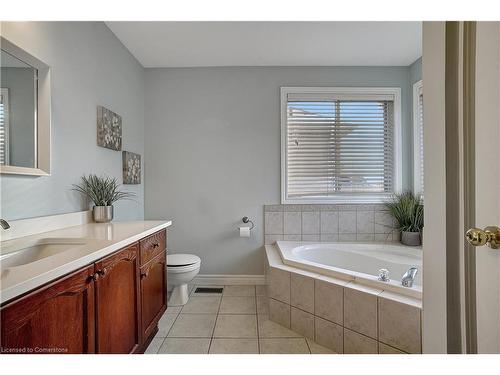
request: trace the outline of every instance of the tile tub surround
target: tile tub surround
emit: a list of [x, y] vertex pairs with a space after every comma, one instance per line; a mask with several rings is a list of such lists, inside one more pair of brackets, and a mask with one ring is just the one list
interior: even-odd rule
[[[146, 350], [145, 354], [290, 354], [333, 354], [333, 351], [312, 341], [310, 331], [303, 335], [270, 320], [266, 287], [262, 285], [249, 285], [225, 286], [222, 294], [199, 295], [193, 293], [194, 286], [190, 285], [191, 295], [187, 304], [183, 306], [168, 307], [159, 323], [159, 330]], [[267, 306], [259, 306], [259, 302]], [[289, 309], [289, 305], [283, 304]], [[224, 306], [229, 309], [224, 310]]]
[[264, 205], [264, 228], [265, 244], [272, 244], [277, 240], [298, 241], [333, 242], [371, 241], [384, 242], [399, 242], [399, 233], [395, 228], [395, 222], [384, 204], [353, 204], [347, 205], [341, 204], [331, 205], [333, 204], [315, 205], [305, 204], [303, 205]]
[[311, 340], [338, 353], [353, 354], [364, 354], [421, 353], [421, 318], [422, 314], [421, 301], [413, 298], [359, 284], [355, 282], [333, 278], [285, 265], [282, 262], [277, 249], [272, 245], [266, 245], [267, 294], [269, 301], [269, 314], [270, 320], [294, 331]]

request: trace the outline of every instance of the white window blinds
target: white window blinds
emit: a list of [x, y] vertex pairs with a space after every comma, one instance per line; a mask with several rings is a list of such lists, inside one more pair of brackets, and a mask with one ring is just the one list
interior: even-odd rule
[[2, 88], [0, 92], [0, 165], [5, 165], [9, 164], [9, 151], [8, 147], [9, 143], [8, 134], [9, 127], [8, 126], [8, 114], [9, 104], [8, 100], [9, 98], [8, 93], [8, 89]]
[[286, 199], [292, 200], [313, 198], [326, 199], [330, 197], [341, 197], [347, 195], [386, 195], [395, 191], [395, 171], [394, 148], [395, 142], [394, 99], [393, 95], [356, 94], [343, 95], [339, 94], [315, 93], [313, 94], [287, 94], [286, 101], [285, 132], [286, 146], [285, 158]]
[[413, 104], [414, 141], [414, 192], [421, 195], [423, 198], [424, 190], [424, 155], [423, 134], [424, 128], [423, 119], [424, 121], [423, 112], [423, 91], [422, 80], [414, 84], [413, 95], [414, 95]]
[[424, 94], [420, 93], [419, 98], [418, 118], [419, 126], [419, 150], [418, 148], [420, 163], [420, 167], [418, 172], [420, 176], [420, 192], [423, 197], [424, 191], [424, 159], [423, 136], [423, 129], [424, 131], [423, 122], [423, 95]]

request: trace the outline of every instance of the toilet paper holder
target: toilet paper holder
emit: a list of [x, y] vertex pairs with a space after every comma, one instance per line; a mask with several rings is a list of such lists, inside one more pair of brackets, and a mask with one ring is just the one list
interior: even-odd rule
[[251, 224], [250, 230], [251, 230], [254, 228], [254, 224], [252, 220], [251, 220], [246, 216], [242, 218], [242, 222], [246, 224], [248, 223], [252, 223]]

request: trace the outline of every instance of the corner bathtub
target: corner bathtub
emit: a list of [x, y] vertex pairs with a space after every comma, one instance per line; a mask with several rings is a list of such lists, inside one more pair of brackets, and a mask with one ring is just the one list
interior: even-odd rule
[[[277, 246], [284, 264], [290, 266], [332, 277], [351, 281], [421, 299], [422, 293], [422, 249], [418, 247], [410, 247], [398, 244], [388, 243], [321, 243], [277, 241]], [[401, 286], [402, 275], [411, 267], [417, 267], [418, 271], [412, 288]], [[383, 268], [389, 270], [389, 282], [378, 281], [379, 270]]]

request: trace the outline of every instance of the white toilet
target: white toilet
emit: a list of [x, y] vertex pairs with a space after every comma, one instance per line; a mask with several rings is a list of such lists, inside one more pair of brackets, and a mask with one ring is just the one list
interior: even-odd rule
[[200, 271], [201, 260], [198, 256], [190, 254], [169, 254], [167, 257], [167, 282], [168, 286], [173, 287], [172, 293], [170, 298], [168, 304], [172, 306], [176, 306], [185, 305], [189, 298], [188, 285]]

